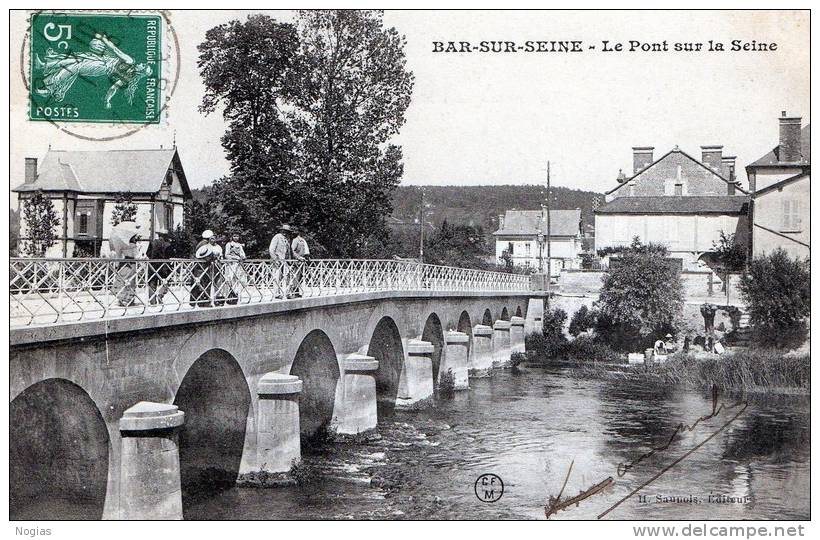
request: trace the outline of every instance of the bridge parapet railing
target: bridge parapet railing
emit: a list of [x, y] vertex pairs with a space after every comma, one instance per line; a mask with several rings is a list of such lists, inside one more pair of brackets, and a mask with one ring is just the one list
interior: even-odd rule
[[9, 263], [10, 323], [12, 327], [52, 324], [157, 313], [211, 308], [217, 306], [272, 302], [291, 297], [314, 297], [378, 291], [528, 291], [528, 276], [425, 264], [400, 260], [313, 260], [309, 261], [231, 260], [207, 261], [183, 259], [54, 259], [12, 258]]

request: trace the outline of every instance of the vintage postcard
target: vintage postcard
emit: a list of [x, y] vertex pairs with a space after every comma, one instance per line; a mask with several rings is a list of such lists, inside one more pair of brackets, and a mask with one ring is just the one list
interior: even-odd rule
[[[9, 287], [9, 515], [19, 535], [57, 535], [64, 520], [522, 520], [616, 522], [659, 521], [630, 528], [626, 536], [802, 536], [811, 517], [810, 209], [810, 12], [806, 10], [581, 11], [159, 10], [142, 9], [10, 10]], [[732, 531], [727, 522], [757, 521]]]

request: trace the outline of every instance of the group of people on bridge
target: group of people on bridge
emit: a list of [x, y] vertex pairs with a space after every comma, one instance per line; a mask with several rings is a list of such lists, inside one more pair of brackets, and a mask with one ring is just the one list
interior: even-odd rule
[[[192, 269], [188, 283], [189, 289], [189, 304], [193, 307], [206, 307], [236, 304], [243, 289], [248, 286], [248, 275], [242, 264], [247, 258], [239, 234], [232, 234], [229, 241], [222, 246], [219, 239], [211, 229], [201, 232], [201, 239], [194, 249], [192, 255], [197, 262]], [[164, 233], [151, 240], [144, 256], [140, 256], [137, 246], [141, 238], [139, 225], [126, 223], [125, 241], [111, 241], [111, 255], [117, 259], [149, 259], [147, 283], [149, 304], [161, 304], [168, 290], [174, 267], [166, 260], [171, 259], [171, 245]], [[304, 263], [310, 259], [309, 247], [300, 230], [287, 224], [282, 224], [271, 240], [268, 250], [271, 260], [279, 262], [276, 279], [279, 285], [278, 298], [293, 298], [301, 296], [301, 284], [304, 272]], [[114, 280], [114, 291], [120, 306], [128, 306], [137, 303], [137, 272], [134, 264], [125, 262], [119, 265]]]

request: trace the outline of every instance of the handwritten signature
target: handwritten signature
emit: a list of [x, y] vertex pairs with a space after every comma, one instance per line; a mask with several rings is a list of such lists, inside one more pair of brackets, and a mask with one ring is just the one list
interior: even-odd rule
[[[721, 412], [736, 409], [740, 409], [715, 431], [706, 438], [670, 464], [662, 469], [647, 481], [643, 483], [596, 517], [601, 519], [624, 502], [652, 483], [716, 436], [744, 413], [749, 403], [741, 399], [729, 405], [718, 401], [718, 390], [714, 384], [711, 389], [712, 401], [712, 408], [709, 414], [701, 416], [691, 424], [679, 423], [664, 445], [655, 447], [628, 463], [619, 463], [617, 467], [617, 476], [622, 477], [630, 470], [644, 460], [656, 454], [668, 450], [675, 439], [683, 432], [692, 431], [702, 422], [718, 416]], [[568, 499], [562, 500], [562, 496], [573, 467], [574, 460], [570, 465], [562, 487], [557, 497], [550, 496], [545, 507], [546, 518], [572, 505], [576, 505], [585, 499], [599, 493], [614, 483], [613, 477], [609, 477], [574, 496]]]

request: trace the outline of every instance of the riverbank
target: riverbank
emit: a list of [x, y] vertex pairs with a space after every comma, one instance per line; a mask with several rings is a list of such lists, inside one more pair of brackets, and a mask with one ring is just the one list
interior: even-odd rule
[[642, 380], [667, 385], [683, 386], [695, 389], [711, 388], [714, 384], [721, 391], [738, 391], [760, 393], [809, 395], [810, 391], [810, 355], [806, 352], [791, 352], [767, 349], [756, 350], [738, 349], [722, 355], [712, 355], [685, 353], [670, 355], [665, 363], [649, 365], [631, 365], [619, 362], [585, 361], [577, 358], [564, 362], [572, 367], [572, 377], [587, 378]]

